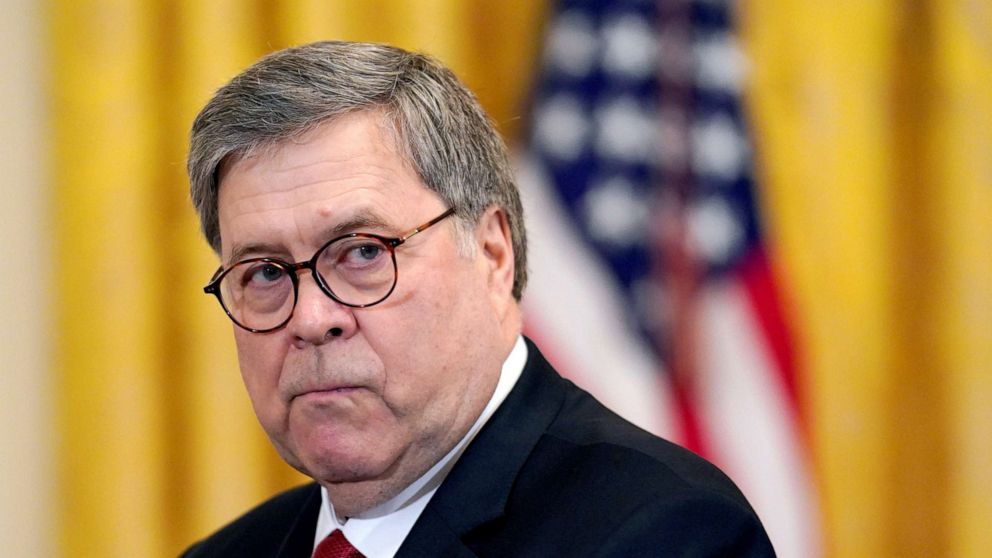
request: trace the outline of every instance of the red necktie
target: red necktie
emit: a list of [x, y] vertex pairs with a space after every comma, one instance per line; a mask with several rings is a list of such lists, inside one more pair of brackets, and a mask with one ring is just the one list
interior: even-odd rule
[[313, 558], [365, 558], [358, 550], [351, 545], [340, 530], [336, 530], [319, 543], [314, 553]]

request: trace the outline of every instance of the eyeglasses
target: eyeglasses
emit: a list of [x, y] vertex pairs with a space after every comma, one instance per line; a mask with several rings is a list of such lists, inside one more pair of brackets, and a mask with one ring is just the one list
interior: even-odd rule
[[415, 235], [454, 214], [454, 207], [395, 238], [366, 233], [350, 233], [334, 238], [319, 248], [310, 260], [292, 264], [276, 258], [262, 257], [243, 260], [226, 269], [220, 268], [204, 288], [204, 292], [215, 296], [230, 319], [241, 328], [256, 333], [270, 332], [284, 327], [292, 317], [298, 298], [300, 270], [309, 269], [316, 283], [325, 294], [342, 305], [358, 308], [373, 306], [388, 298], [395, 288], [398, 278], [395, 249]]

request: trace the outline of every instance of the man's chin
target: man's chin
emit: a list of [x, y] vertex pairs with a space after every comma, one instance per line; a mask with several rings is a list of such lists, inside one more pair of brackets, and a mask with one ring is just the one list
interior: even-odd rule
[[361, 457], [350, 456], [346, 457], [329, 457], [321, 456], [298, 470], [316, 481], [327, 490], [336, 513], [343, 517], [353, 517], [361, 515], [379, 506], [397, 494], [402, 487], [393, 467], [387, 466], [370, 467], [368, 460]]
[[297, 454], [295, 459], [283, 457], [287, 462], [299, 471], [325, 485], [330, 484], [370, 482], [381, 480], [389, 476], [394, 464], [395, 460], [382, 455], [373, 455], [367, 452], [342, 451], [340, 447], [322, 449], [309, 444], [305, 453]]
[[321, 462], [304, 466], [300, 471], [324, 485], [335, 484], [370, 482], [381, 479], [383, 471], [370, 469], [366, 464], [337, 461], [331, 465]]

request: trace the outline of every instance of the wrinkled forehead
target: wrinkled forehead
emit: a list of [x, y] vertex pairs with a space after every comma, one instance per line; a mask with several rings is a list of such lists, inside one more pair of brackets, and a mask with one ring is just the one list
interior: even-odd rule
[[[221, 159], [214, 171], [214, 178], [218, 213], [222, 213], [225, 198], [231, 198], [228, 185], [232, 169], [237, 168], [241, 177], [256, 175], [279, 168], [282, 173], [312, 173], [321, 170], [312, 168], [315, 162], [359, 165], [364, 162], [383, 161], [418, 174], [413, 166], [404, 142], [399, 141], [400, 137], [393, 120], [382, 110], [356, 110], [337, 115], [306, 126], [288, 137], [257, 141], [251, 145], [232, 151]], [[267, 185], [263, 184], [260, 189], [265, 189]], [[330, 141], [327, 136], [335, 138]]]
[[399, 156], [407, 164], [412, 166], [410, 153], [399, 124], [389, 111], [382, 107], [363, 108], [349, 111], [309, 123], [278, 137], [256, 139], [252, 144], [231, 151], [221, 158], [214, 170], [215, 187], [220, 191], [225, 175], [232, 166], [243, 161], [276, 157], [289, 146], [299, 145], [309, 143], [329, 127], [342, 120], [360, 119], [369, 122], [378, 135], [377, 145], [386, 153]]

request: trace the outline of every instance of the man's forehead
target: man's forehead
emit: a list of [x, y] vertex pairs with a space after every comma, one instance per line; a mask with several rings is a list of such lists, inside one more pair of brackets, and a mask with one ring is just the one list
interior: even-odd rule
[[[231, 167], [246, 162], [278, 158], [285, 150], [313, 143], [334, 130], [349, 130], [354, 133], [359, 132], [373, 140], [367, 147], [371, 146], [383, 154], [394, 155], [408, 165], [410, 159], [403, 143], [395, 121], [381, 109], [364, 109], [339, 114], [308, 125], [294, 133], [290, 133], [285, 137], [271, 139], [246, 148], [230, 152], [220, 160], [216, 168], [216, 175], [218, 186]], [[335, 150], [344, 156], [349, 154], [355, 143], [342, 141]]]
[[[218, 166], [217, 176], [218, 202], [221, 206], [230, 196], [231, 183], [237, 181], [239, 190], [247, 187], [259, 193], [266, 193], [281, 189], [291, 190], [329, 180], [365, 179], [370, 182], [406, 182], [412, 179], [420, 182], [419, 175], [396, 144], [393, 134], [384, 129], [382, 116], [378, 113], [360, 112], [342, 116], [325, 122], [306, 133], [286, 140], [259, 147], [246, 153], [233, 153], [224, 158]], [[232, 175], [236, 175], [236, 180], [231, 180]]]
[[249, 185], [233, 181], [227, 185], [230, 189], [219, 201], [222, 251], [227, 260], [234, 251], [244, 251], [234, 246], [275, 241], [284, 242], [288, 245], [312, 246], [344, 233], [364, 230], [386, 234], [396, 234], [419, 223], [424, 216], [445, 205], [436, 193], [427, 189], [415, 175], [404, 177], [371, 169], [365, 172], [348, 173], [328, 179], [321, 178], [294, 180], [289, 188], [277, 179], [272, 183], [262, 180]]
[[239, 245], [277, 241], [289, 245], [313, 246], [345, 233], [366, 231], [389, 235], [409, 228], [412, 222], [421, 218], [422, 208], [440, 204], [424, 204], [437, 196], [425, 189], [420, 192], [410, 189], [353, 188], [333, 195], [320, 194], [322, 184], [315, 184], [302, 194], [292, 191], [275, 191], [238, 200], [222, 207], [221, 222], [223, 254], [231, 254]]

